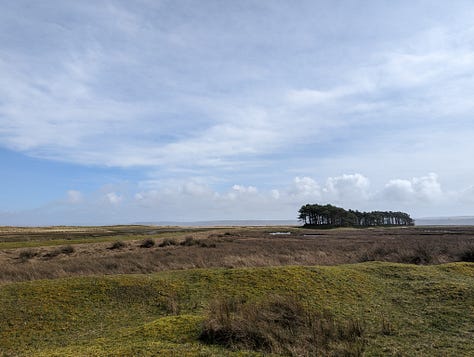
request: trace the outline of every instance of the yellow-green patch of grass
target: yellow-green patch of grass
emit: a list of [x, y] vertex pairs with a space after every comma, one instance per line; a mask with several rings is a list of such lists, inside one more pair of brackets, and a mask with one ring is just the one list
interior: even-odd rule
[[[24, 355], [170, 355], [209, 356], [216, 355], [239, 355], [240, 351], [232, 351], [198, 342], [200, 323], [206, 317], [207, 305], [217, 297], [233, 297], [250, 303], [264, 301], [271, 295], [295, 297], [308, 307], [317, 310], [327, 310], [339, 321], [354, 318], [364, 323], [367, 342], [366, 355], [465, 355], [474, 354], [474, 290], [474, 263], [458, 263], [439, 266], [418, 266], [372, 262], [363, 264], [328, 267], [288, 267], [233, 269], [210, 269], [166, 272], [148, 275], [127, 275], [72, 278], [0, 285], [0, 345], [5, 353]], [[259, 355], [259, 352], [241, 352], [250, 355]]]
[[37, 351], [35, 354], [39, 356], [152, 356], [158, 355], [171, 356], [222, 356], [257, 357], [263, 354], [249, 351], [230, 351], [218, 346], [207, 346], [197, 341], [203, 319], [203, 315], [194, 315], [185, 314], [174, 316], [165, 316], [136, 328], [121, 329], [116, 335], [93, 340], [86, 344], [75, 344], [65, 347]]

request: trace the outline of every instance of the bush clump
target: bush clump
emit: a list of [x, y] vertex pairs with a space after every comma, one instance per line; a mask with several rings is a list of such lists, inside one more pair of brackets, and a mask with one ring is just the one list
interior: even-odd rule
[[307, 309], [297, 298], [289, 297], [274, 296], [264, 302], [251, 304], [235, 300], [231, 298], [216, 300], [209, 306], [209, 314], [201, 327], [200, 340], [206, 343], [215, 344], [234, 349], [246, 349], [293, 356], [312, 355], [326, 355], [331, 354], [357, 356], [362, 355], [366, 343], [364, 338], [365, 328], [361, 321], [353, 318], [344, 323], [338, 323], [329, 312], [318, 312]]
[[106, 249], [108, 249], [112, 250], [121, 249], [125, 247], [127, 245], [124, 242], [120, 241], [115, 241], [111, 246]]
[[143, 248], [150, 248], [154, 246], [155, 246], [155, 241], [152, 239], [146, 239], [144, 240], [140, 243], [140, 247]]
[[179, 244], [182, 246], [191, 246], [199, 244], [199, 241], [190, 236], [187, 236], [184, 241], [183, 241]]
[[436, 254], [435, 253], [434, 248], [430, 247], [427, 245], [421, 245], [416, 246], [412, 251], [406, 252], [401, 252], [399, 255], [399, 262], [404, 263], [422, 265], [430, 264], [434, 262]]
[[70, 245], [68, 245], [60, 248], [60, 252], [63, 254], [67, 254], [68, 255], [74, 253], [75, 251], [74, 247]]
[[18, 258], [22, 261], [26, 261], [33, 258], [34, 257], [38, 255], [38, 253], [34, 250], [30, 249], [26, 249], [26, 250], [21, 251]]
[[461, 252], [460, 256], [460, 260], [466, 262], [474, 262], [474, 246], [470, 246], [465, 249], [465, 250]]
[[161, 247], [174, 246], [178, 244], [176, 240], [171, 238], [166, 238], [157, 246]]
[[75, 249], [71, 245], [67, 245], [67, 246], [60, 247], [56, 249], [52, 250], [48, 252], [43, 255], [43, 258], [48, 259], [50, 259], [58, 256], [62, 254], [70, 255], [70, 254], [74, 253]]
[[216, 243], [212, 243], [206, 242], [202, 240], [199, 240], [198, 242], [198, 246], [202, 248], [215, 248], [217, 247]]

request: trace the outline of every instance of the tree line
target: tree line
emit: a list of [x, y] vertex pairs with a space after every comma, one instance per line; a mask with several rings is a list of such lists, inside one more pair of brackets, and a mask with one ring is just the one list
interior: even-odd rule
[[305, 226], [349, 227], [392, 226], [410, 226], [414, 225], [414, 221], [408, 214], [403, 212], [383, 211], [362, 212], [355, 210], [348, 210], [328, 204], [327, 205], [311, 204], [307, 204], [300, 207], [298, 219], [303, 222]]

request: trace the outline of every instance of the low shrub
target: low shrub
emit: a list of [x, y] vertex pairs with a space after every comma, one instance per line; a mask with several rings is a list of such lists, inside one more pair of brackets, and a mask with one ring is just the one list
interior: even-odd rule
[[38, 254], [35, 250], [31, 249], [27, 249], [22, 251], [21, 251], [18, 258], [23, 261], [26, 261], [33, 258], [34, 257], [38, 255]]
[[166, 238], [157, 246], [162, 247], [173, 246], [178, 244], [176, 240], [171, 238]]
[[62, 254], [70, 255], [71, 254], [75, 251], [74, 247], [70, 246], [72, 245], [66, 245], [68, 246], [59, 247], [46, 253], [42, 256], [45, 259], [50, 259], [58, 256]]
[[417, 245], [413, 250], [406, 252], [401, 252], [399, 255], [399, 262], [404, 263], [415, 264], [419, 265], [432, 264], [435, 259], [435, 254], [434, 249], [426, 245]]
[[68, 246], [61, 247], [60, 250], [61, 253], [69, 255], [70, 254], [74, 253], [75, 251], [74, 247], [70, 245], [66, 245]]
[[234, 349], [246, 349], [293, 356], [312, 355], [328, 355], [331, 351], [340, 355], [361, 356], [365, 348], [365, 341], [364, 337], [365, 329], [361, 321], [354, 319], [350, 319], [344, 323], [338, 323], [329, 312], [317, 312], [309, 310], [295, 297], [274, 296], [261, 303], [246, 303], [230, 298], [218, 299], [211, 303], [207, 319], [203, 322], [200, 339], [204, 343], [215, 344]]
[[152, 239], [147, 239], [143, 240], [140, 244], [140, 247], [143, 248], [150, 248], [154, 246], [155, 245], [155, 241]]
[[189, 236], [185, 238], [185, 240], [180, 243], [180, 245], [185, 246], [191, 246], [199, 244], [199, 241], [190, 236]]
[[474, 246], [469, 246], [461, 252], [460, 256], [460, 260], [462, 261], [469, 262], [474, 262]]
[[199, 240], [197, 243], [199, 247], [204, 248], [215, 248], [217, 247], [216, 243], [212, 243], [206, 242], [202, 240]]
[[60, 250], [56, 249], [57, 250], [48, 251], [50, 252], [45, 253], [42, 257], [47, 260], [58, 256], [61, 254]]
[[112, 243], [112, 245], [106, 249], [114, 250], [119, 249], [125, 248], [124, 247], [127, 245], [123, 242], [121, 241], [115, 241], [117, 242]]

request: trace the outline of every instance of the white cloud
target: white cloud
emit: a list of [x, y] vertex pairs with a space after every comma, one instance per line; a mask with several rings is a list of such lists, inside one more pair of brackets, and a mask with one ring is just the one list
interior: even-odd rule
[[357, 200], [364, 200], [368, 198], [369, 180], [361, 174], [355, 173], [357, 174], [345, 174], [340, 176], [328, 178], [325, 186], [323, 190], [326, 196], [333, 201], [340, 202], [353, 202]]
[[328, 178], [324, 186], [322, 186], [312, 178], [308, 177], [296, 177], [292, 186], [288, 190], [288, 195], [295, 199], [304, 200], [313, 200], [343, 204], [348, 204], [356, 202], [359, 200], [367, 200], [369, 196], [369, 192], [368, 192], [370, 184], [368, 179], [364, 176], [356, 173], [357, 174], [345, 174], [338, 176]]
[[321, 189], [319, 184], [313, 179], [309, 177], [295, 177], [294, 181], [293, 186], [290, 190], [290, 195], [297, 197], [304, 197], [319, 198], [321, 195]]
[[81, 192], [76, 190], [71, 190], [67, 191], [67, 201], [70, 203], [78, 203], [82, 201], [83, 200], [83, 196]]
[[412, 179], [414, 189], [420, 199], [431, 201], [429, 200], [436, 200], [440, 198], [444, 194], [441, 188], [441, 184], [438, 181], [438, 175], [434, 173], [431, 173], [426, 176]]
[[340, 98], [347, 94], [351, 94], [349, 90], [342, 88], [324, 91], [320, 90], [310, 89], [290, 90], [287, 95], [289, 102], [298, 105], [313, 105], [324, 104]]
[[115, 192], [108, 192], [110, 193], [106, 193], [105, 196], [106, 200], [111, 204], [116, 205], [120, 203], [123, 199], [123, 197]]
[[193, 181], [191, 181], [183, 184], [181, 187], [182, 192], [187, 195], [196, 196], [205, 196], [213, 193], [212, 192], [211, 189], [206, 185], [200, 184]]
[[247, 193], [254, 194], [258, 192], [257, 188], [253, 186], [244, 186], [235, 184], [235, 185], [232, 186], [232, 190], [235, 191], [239, 193]]
[[382, 192], [383, 197], [390, 201], [399, 201], [406, 202], [411, 201], [414, 197], [414, 191], [412, 183], [410, 180], [397, 179], [393, 179], [388, 182], [385, 186]]
[[442, 190], [441, 185], [438, 180], [438, 175], [434, 173], [429, 174], [421, 177], [416, 177], [409, 180], [405, 179], [393, 179], [388, 182], [380, 194], [382, 198], [388, 201], [399, 202], [416, 202], [420, 203], [433, 202], [443, 199], [445, 194]]
[[272, 189], [271, 192], [272, 199], [273, 198], [276, 200], [278, 200], [280, 197], [281, 196], [279, 190], [277, 189]]

